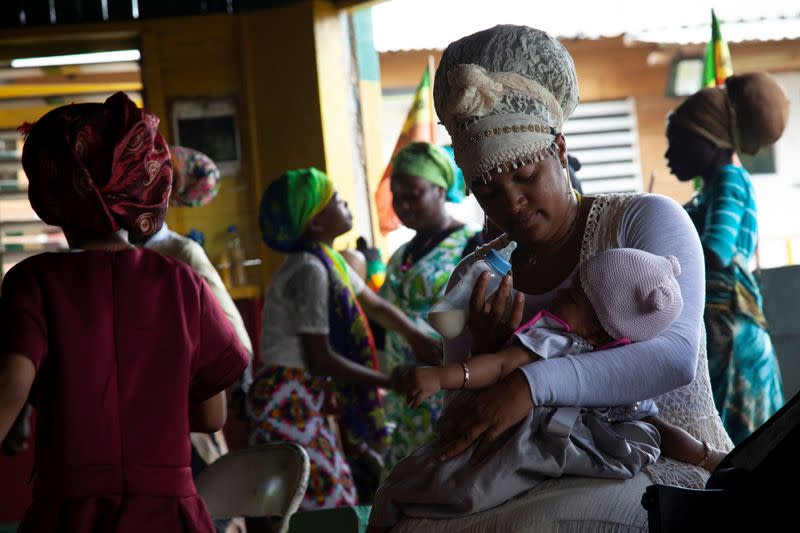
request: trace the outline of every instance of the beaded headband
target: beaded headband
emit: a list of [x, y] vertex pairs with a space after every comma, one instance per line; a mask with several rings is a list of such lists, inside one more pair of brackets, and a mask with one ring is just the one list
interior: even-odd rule
[[462, 169], [468, 182], [490, 181], [493, 174], [502, 173], [559, 154], [552, 144], [578, 102], [577, 80], [572, 59], [560, 43], [545, 32], [523, 26], [498, 26], [464, 38], [449, 45], [443, 54], [434, 84], [434, 95], [437, 112], [452, 138], [457, 163]]

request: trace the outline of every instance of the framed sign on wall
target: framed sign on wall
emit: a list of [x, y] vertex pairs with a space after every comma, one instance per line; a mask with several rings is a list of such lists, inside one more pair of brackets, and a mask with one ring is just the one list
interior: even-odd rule
[[174, 144], [195, 149], [209, 156], [218, 166], [223, 177], [237, 175], [240, 169], [241, 151], [237, 109], [233, 98], [224, 98], [204, 99], [196, 98], [194, 99], [181, 99], [173, 101], [171, 110], [172, 128]]

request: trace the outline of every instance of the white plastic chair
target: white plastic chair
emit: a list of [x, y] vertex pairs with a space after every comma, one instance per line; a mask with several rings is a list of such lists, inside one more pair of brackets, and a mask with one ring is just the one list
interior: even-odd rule
[[282, 517], [278, 532], [286, 533], [290, 519], [297, 510], [306, 491], [309, 477], [309, 459], [304, 449], [298, 444], [286, 442], [277, 442], [234, 451], [224, 455], [199, 473], [196, 479], [197, 490], [205, 501], [211, 516], [215, 519], [230, 518], [239, 516], [252, 517]]

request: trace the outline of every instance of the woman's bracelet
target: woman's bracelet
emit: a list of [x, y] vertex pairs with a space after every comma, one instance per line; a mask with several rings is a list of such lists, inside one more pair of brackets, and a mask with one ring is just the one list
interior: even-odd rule
[[462, 362], [460, 363], [463, 369], [464, 375], [463, 383], [461, 388], [464, 389], [470, 382], [470, 375], [469, 368], [466, 362]]
[[694, 466], [701, 467], [707, 464], [711, 457], [711, 448], [705, 440], [702, 441], [704, 452], [704, 456], [702, 460]]

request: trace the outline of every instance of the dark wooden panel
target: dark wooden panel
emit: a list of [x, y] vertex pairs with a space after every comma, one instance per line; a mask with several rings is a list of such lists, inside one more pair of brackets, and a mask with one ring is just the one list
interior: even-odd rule
[[47, 0], [23, 0], [23, 6], [25, 25], [47, 25], [51, 24], [51, 17], [49, 1]]
[[195, 15], [203, 13], [202, 2], [199, 0], [169, 0], [168, 2], [163, 0], [139, 0], [139, 16], [144, 19], [149, 18], [156, 18], [186, 15]]
[[101, 0], [60, 0], [55, 3], [56, 24], [91, 21], [95, 22], [103, 20], [103, 16]]
[[108, 20], [133, 20], [132, 1], [128, 0], [110, 0], [108, 3]]
[[12, 27], [21, 25], [20, 17], [22, 10], [22, 0], [4, 0], [0, 2], [0, 26], [5, 27]]
[[203, 0], [201, 2], [204, 13], [229, 13], [233, 11], [234, 4], [233, 0]]

